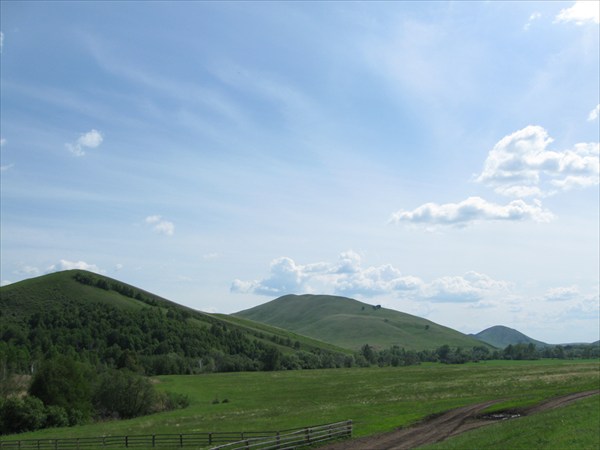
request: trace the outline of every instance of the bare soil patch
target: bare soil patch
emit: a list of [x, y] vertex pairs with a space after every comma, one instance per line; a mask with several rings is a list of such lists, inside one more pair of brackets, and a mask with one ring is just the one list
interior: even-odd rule
[[512, 419], [524, 415], [529, 415], [567, 405], [573, 402], [586, 397], [599, 394], [600, 390], [593, 390], [557, 397], [518, 412], [513, 411], [489, 415], [481, 415], [482, 411], [501, 400], [488, 401], [451, 410], [404, 429], [399, 429], [388, 433], [345, 441], [323, 447], [322, 450], [399, 450], [410, 449], [442, 441], [449, 437], [502, 420]]

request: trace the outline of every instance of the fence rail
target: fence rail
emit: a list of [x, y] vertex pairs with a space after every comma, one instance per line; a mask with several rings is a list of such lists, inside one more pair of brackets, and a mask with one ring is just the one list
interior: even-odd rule
[[325, 441], [346, 438], [350, 438], [352, 434], [352, 421], [347, 421], [305, 428], [282, 433], [279, 432], [272, 436], [251, 438], [214, 447], [210, 450], [289, 450], [307, 446]]
[[352, 430], [352, 421], [346, 421], [337, 423], [280, 431], [244, 432], [222, 432], [179, 434], [164, 434], [78, 438], [52, 439], [0, 440], [0, 449], [37, 450], [69, 450], [111, 448], [135, 448], [140, 449], [161, 448], [170, 449], [191, 447], [196, 448], [207, 448], [228, 450], [245, 449], [261, 450], [274, 449], [290, 449], [328, 440], [351, 436]]

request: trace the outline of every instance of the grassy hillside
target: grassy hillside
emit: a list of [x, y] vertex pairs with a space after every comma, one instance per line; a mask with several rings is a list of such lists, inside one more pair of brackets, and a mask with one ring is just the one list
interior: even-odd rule
[[478, 333], [471, 336], [477, 339], [499, 348], [504, 348], [509, 345], [524, 344], [528, 344], [532, 343], [538, 347], [546, 347], [550, 345], [533, 339], [514, 329], [503, 326], [493, 326]]
[[0, 288], [0, 357], [13, 372], [23, 372], [34, 362], [53, 355], [66, 354], [85, 361], [119, 367], [143, 368], [149, 374], [172, 373], [191, 373], [213, 371], [258, 370], [305, 366], [308, 359], [312, 368], [341, 365], [348, 351], [282, 330], [236, 319], [214, 316], [182, 306], [138, 288], [104, 276], [80, 270], [72, 270], [55, 273], [27, 280]]
[[342, 347], [357, 350], [366, 343], [377, 348], [387, 348], [395, 345], [411, 350], [419, 350], [434, 349], [446, 344], [452, 347], [471, 347], [482, 345], [482, 342], [459, 332], [427, 320], [401, 312], [363, 303], [349, 298], [324, 295], [287, 295], [262, 305], [234, 314], [236, 316], [282, 328]]

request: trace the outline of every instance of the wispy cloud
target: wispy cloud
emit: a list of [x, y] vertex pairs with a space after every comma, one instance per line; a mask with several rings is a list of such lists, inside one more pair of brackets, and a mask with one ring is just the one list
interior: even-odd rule
[[[4, 172], [8, 170], [14, 166], [14, 164], [8, 164], [6, 165], [0, 165], [0, 172]], [[7, 141], [5, 138], [0, 138], [0, 149], [6, 145]]]
[[537, 12], [532, 13], [529, 18], [527, 22], [523, 27], [525, 31], [528, 31], [533, 23], [534, 22], [542, 17], [542, 15], [541, 13], [536, 11]]
[[547, 291], [544, 296], [544, 299], [550, 301], [565, 301], [570, 300], [576, 297], [580, 294], [578, 286], [573, 285], [572, 286], [564, 287], [552, 288]]
[[480, 197], [471, 197], [458, 203], [439, 204], [435, 203], [427, 203], [411, 211], [401, 210], [392, 215], [390, 222], [396, 224], [404, 223], [434, 225], [446, 225], [462, 227], [476, 222], [487, 221], [509, 221], [532, 220], [538, 222], [547, 222], [553, 219], [552, 213], [542, 207], [540, 203], [528, 204], [522, 200], [515, 200], [506, 205], [500, 205], [489, 202]]
[[508, 292], [511, 287], [510, 283], [503, 281], [495, 280], [488, 276], [471, 270], [462, 276], [447, 276], [439, 278], [424, 286], [422, 290], [422, 297], [433, 302], [462, 303], [472, 303], [479, 302], [485, 298], [490, 292]]
[[0, 31], [0, 54], [1, 54], [3, 50], [4, 40], [4, 33]]
[[599, 104], [592, 110], [591, 110], [588, 116], [587, 120], [589, 121], [593, 121], [597, 120], [600, 115], [600, 104]]
[[165, 220], [159, 215], [153, 215], [145, 218], [145, 223], [151, 225], [154, 231], [160, 234], [163, 234], [168, 236], [172, 236], [175, 230], [175, 226], [173, 222]]
[[600, 24], [600, 2], [596, 0], [584, 0], [582, 1], [576, 1], [571, 7], [563, 9], [559, 12], [555, 18], [555, 23], [568, 22], [574, 22], [576, 25], [581, 26], [588, 23]]
[[85, 155], [85, 148], [97, 148], [103, 141], [103, 136], [98, 130], [93, 129], [88, 132], [83, 134], [79, 137], [75, 143], [69, 143], [65, 144], [68, 150], [76, 156], [80, 157]]

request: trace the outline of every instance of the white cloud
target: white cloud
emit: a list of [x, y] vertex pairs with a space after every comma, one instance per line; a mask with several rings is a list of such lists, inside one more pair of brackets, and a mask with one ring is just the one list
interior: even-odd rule
[[4, 280], [0, 281], [0, 286], [6, 286], [13, 283], [12, 282], [12, 281], [7, 280]]
[[598, 104], [589, 114], [587, 120], [590, 121], [594, 121], [599, 118], [600, 112], [600, 104]]
[[350, 295], [361, 295], [369, 297], [389, 293], [416, 290], [423, 284], [419, 278], [412, 276], [403, 276], [399, 270], [391, 265], [373, 266], [365, 268], [361, 266], [362, 257], [357, 253], [351, 250], [340, 254], [337, 262], [333, 263], [322, 262], [310, 263], [305, 265], [299, 264], [289, 257], [280, 257], [271, 262], [269, 275], [261, 280], [250, 281], [234, 280], [231, 287], [231, 292], [248, 292], [264, 295], [280, 295], [292, 293], [314, 292]]
[[[288, 257], [278, 258], [272, 261], [268, 276], [260, 280], [248, 281], [235, 279], [230, 287], [232, 292], [274, 296], [296, 293], [311, 293], [334, 294], [352, 297], [373, 297], [387, 295], [408, 299], [431, 302], [475, 303], [489, 300], [489, 296], [500, 295], [505, 296], [513, 286], [509, 283], [496, 280], [484, 274], [472, 271], [460, 276], [448, 276], [439, 278], [427, 283], [417, 276], [404, 274], [397, 268], [390, 264], [376, 266], [362, 267], [359, 254], [349, 251], [341, 254], [337, 262], [333, 263], [320, 262], [303, 265]], [[356, 263], [353, 271], [340, 271], [348, 258], [348, 254], [353, 254], [352, 258]]]
[[496, 192], [505, 195], [521, 197], [528, 196], [543, 196], [545, 191], [538, 186], [548, 179], [551, 185], [565, 190], [577, 186], [583, 187], [597, 185], [599, 181], [600, 164], [599, 160], [600, 148], [598, 143], [578, 143], [571, 149], [560, 151], [547, 149], [553, 140], [543, 127], [530, 125], [502, 138], [488, 154], [481, 173], [475, 180], [495, 188]]
[[475, 222], [505, 220], [511, 221], [528, 220], [539, 222], [547, 222], [553, 219], [552, 213], [542, 207], [538, 200], [532, 204], [528, 204], [522, 200], [515, 200], [506, 205], [500, 205], [486, 201], [480, 197], [471, 197], [458, 203], [449, 203], [445, 204], [427, 203], [411, 211], [400, 210], [392, 215], [390, 222], [395, 224], [406, 223], [432, 225], [466, 226]]
[[87, 263], [83, 261], [72, 261], [61, 259], [59, 263], [51, 265], [45, 272], [51, 272], [67, 270], [75, 270], [73, 269], [84, 270], [94, 272], [100, 274], [105, 272], [95, 265]]
[[549, 289], [544, 295], [544, 299], [550, 301], [564, 301], [573, 299], [579, 295], [579, 290], [577, 286], [573, 285], [573, 286], [553, 288]]
[[[0, 165], [0, 172], [4, 172], [8, 170], [14, 166], [14, 164], [9, 164], [7, 165]], [[0, 148], [4, 147], [6, 145], [7, 141], [5, 138], [0, 138]]]
[[569, 8], [562, 9], [555, 18], [555, 23], [566, 22], [573, 22], [579, 26], [590, 23], [600, 24], [600, 3], [596, 0], [584, 0], [582, 1], [577, 1]]
[[76, 156], [85, 156], [85, 148], [97, 148], [101, 144], [103, 140], [103, 135], [98, 131], [92, 128], [92, 130], [80, 136], [74, 144], [69, 143], [65, 144], [68, 150]]
[[527, 22], [523, 27], [525, 31], [529, 30], [533, 22], [541, 18], [542, 14], [539, 12], [535, 12], [531, 14]]
[[509, 291], [511, 287], [510, 283], [493, 279], [487, 275], [472, 271], [461, 276], [447, 276], [439, 278], [424, 286], [421, 294], [423, 298], [435, 302], [473, 303], [480, 307], [489, 307], [489, 302], [481, 301], [492, 293], [505, 293]]
[[164, 234], [170, 236], [174, 234], [175, 227], [174, 223], [166, 220], [163, 220], [162, 216], [158, 215], [147, 216], [144, 222], [152, 226], [154, 231], [160, 234]]

